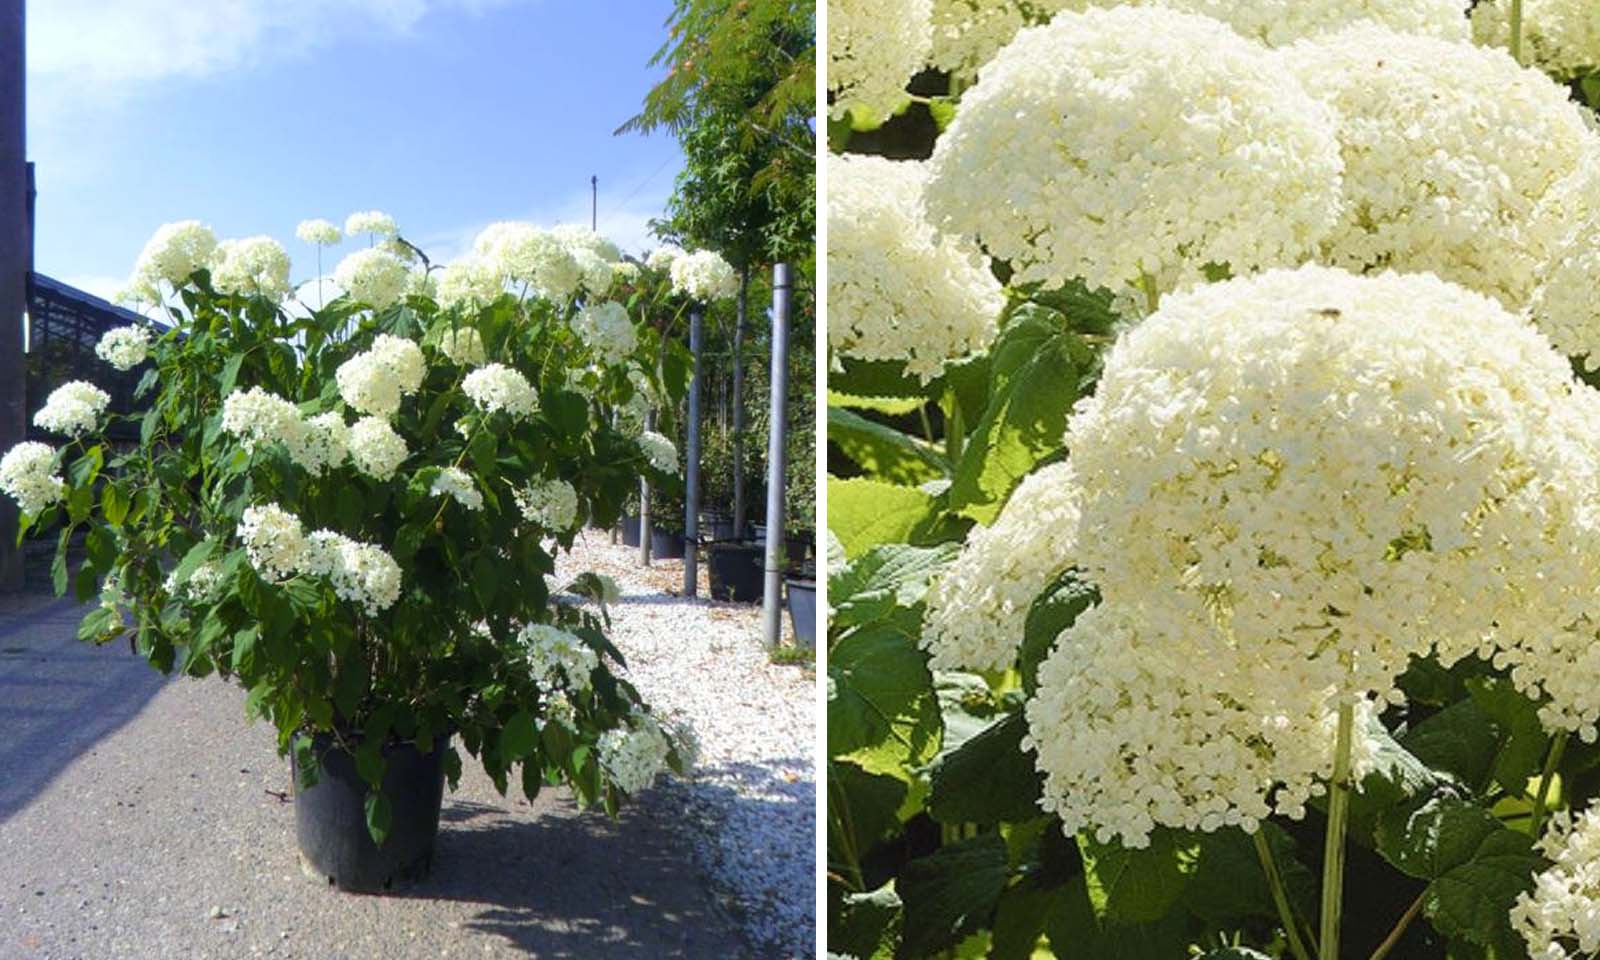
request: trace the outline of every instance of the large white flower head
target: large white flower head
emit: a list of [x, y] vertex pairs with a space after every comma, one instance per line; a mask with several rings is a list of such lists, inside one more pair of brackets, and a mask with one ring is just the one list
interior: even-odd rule
[[1288, 78], [1271, 52], [1210, 19], [1158, 9], [1123, 7], [1060, 15], [1048, 25], [1025, 30], [987, 66], [934, 150], [925, 197], [933, 227], [977, 244], [1015, 269], [1014, 283], [1060, 285], [1077, 279], [1146, 301], [1151, 295], [1205, 279], [1209, 265], [1227, 265], [1235, 275], [1303, 261], [1334, 222], [1339, 210], [1340, 160], [1333, 115]]
[[249, 296], [258, 295], [278, 303], [292, 292], [289, 276], [291, 263], [288, 254], [277, 241], [267, 236], [257, 236], [238, 240], [225, 240], [216, 250], [216, 264], [212, 273], [213, 284], [219, 292]]
[[636, 349], [638, 342], [637, 334], [625, 307], [613, 300], [586, 305], [572, 321], [575, 332], [605, 363], [612, 365], [623, 363]]
[[[1066, 834], [1092, 828], [1101, 842], [1116, 840], [1131, 848], [1145, 847], [1155, 826], [1211, 832], [1232, 825], [1252, 833], [1273, 812], [1298, 819], [1332, 773], [1336, 718], [1323, 711], [1327, 699], [1312, 692], [1300, 700], [1251, 701], [1251, 680], [1270, 676], [1270, 669], [1238, 672], [1246, 664], [1237, 658], [1192, 659], [1192, 650], [1141, 635], [1138, 620], [1104, 604], [1085, 612], [1064, 632], [1039, 671], [1039, 688], [1025, 708], [1029, 731], [1022, 747], [1037, 752], [1036, 765], [1047, 776], [1041, 806], [1061, 817]], [[1373, 707], [1365, 701], [1358, 704], [1353, 754], [1358, 775], [1370, 765], [1371, 746], [1364, 732]]]
[[357, 541], [334, 531], [324, 529], [315, 531], [307, 537], [297, 572], [327, 579], [338, 597], [361, 606], [369, 616], [374, 616], [393, 605], [398, 598], [403, 574], [392, 557], [380, 547]]
[[1520, 893], [1510, 914], [1511, 925], [1527, 943], [1529, 957], [1538, 960], [1576, 960], [1595, 957], [1600, 951], [1600, 807], [1592, 807], [1575, 816], [1566, 810], [1555, 812], [1537, 846], [1553, 865], [1534, 877], [1534, 890]]
[[948, 360], [983, 350], [993, 341], [1004, 300], [999, 284], [977, 253], [952, 237], [939, 238], [924, 218], [921, 204], [928, 173], [924, 164], [864, 156], [830, 156], [827, 160], [829, 252], [829, 345], [837, 353], [866, 360], [902, 360], [908, 373], [927, 381], [939, 376]]
[[493, 302], [503, 292], [503, 281], [497, 267], [475, 256], [468, 256], [451, 262], [441, 272], [437, 282], [437, 294], [439, 305], [445, 308], [458, 306], [477, 307]]
[[580, 271], [582, 288], [589, 293], [595, 295], [603, 294], [611, 287], [614, 277], [613, 266], [590, 249], [584, 248], [574, 248], [570, 251]]
[[350, 429], [340, 414], [334, 411], [328, 411], [305, 420], [296, 438], [289, 442], [288, 449], [291, 459], [299, 466], [314, 476], [319, 476], [331, 469], [339, 467], [348, 459]]
[[486, 360], [486, 350], [480, 334], [474, 327], [462, 327], [452, 330], [446, 330], [439, 336], [439, 350], [454, 363], [461, 366], [475, 366], [483, 364]]
[[584, 276], [582, 267], [571, 251], [558, 237], [531, 224], [518, 222], [499, 222], [486, 227], [474, 241], [475, 252], [480, 259], [493, 266], [497, 273], [515, 283], [525, 284], [555, 300], [564, 300], [573, 296], [583, 284]]
[[397, 236], [399, 232], [395, 220], [389, 215], [381, 211], [374, 210], [352, 213], [346, 218], [344, 232], [348, 235], [366, 234], [374, 238], [387, 238]]
[[591, 684], [591, 674], [599, 665], [599, 657], [592, 648], [576, 635], [553, 625], [535, 623], [524, 625], [518, 633], [518, 640], [523, 644], [534, 675], [542, 688], [548, 692], [556, 689], [587, 690]]
[[43, 429], [75, 438], [94, 429], [100, 417], [109, 406], [110, 396], [105, 391], [86, 381], [70, 381], [51, 392], [43, 408], [36, 412], [32, 423]]
[[158, 281], [164, 281], [174, 287], [182, 287], [195, 271], [208, 266], [212, 261], [217, 245], [216, 237], [210, 228], [194, 219], [161, 225], [155, 232], [142, 250], [135, 267], [133, 286], [150, 299], [159, 300]]
[[1317, 265], [1196, 288], [1173, 296], [1108, 352], [1096, 394], [1080, 403], [1066, 431], [1079, 518], [1073, 561], [1109, 604], [1142, 610], [1138, 630], [1150, 640], [1187, 646], [1196, 660], [1234, 648], [1283, 663], [1265, 682], [1275, 688], [1396, 699], [1394, 680], [1410, 658], [1436, 646], [1447, 661], [1531, 634], [1543, 635], [1584, 615], [1600, 574], [1595, 556], [1595, 451], [1584, 424], [1600, 417], [1582, 407], [1567, 363], [1535, 329], [1487, 298], [1428, 275], [1358, 276]]
[[64, 498], [66, 485], [63, 479], [53, 473], [55, 452], [49, 445], [33, 441], [24, 441], [13, 446], [0, 459], [0, 492], [15, 500], [21, 513], [26, 516], [32, 516]]
[[619, 247], [603, 235], [579, 223], [557, 225], [550, 230], [551, 235], [573, 252], [586, 251], [608, 264], [614, 264], [623, 258]]
[[922, 646], [930, 652], [933, 669], [1006, 670], [1015, 663], [1030, 607], [1043, 591], [1072, 565], [1072, 542], [1078, 531], [1078, 513], [1072, 498], [1075, 492], [1070, 462], [1046, 466], [1021, 482], [992, 526], [972, 529], [957, 560], [930, 590]]
[[306, 558], [307, 543], [303, 526], [299, 519], [276, 504], [247, 507], [243, 512], [236, 532], [246, 549], [249, 562], [261, 577], [271, 582], [280, 581], [294, 575]]
[[683, 249], [670, 243], [654, 248], [647, 256], [645, 266], [653, 270], [668, 270], [672, 262], [679, 257], [685, 255]]
[[576, 489], [569, 483], [558, 478], [536, 480], [515, 491], [514, 498], [524, 518], [552, 533], [563, 533], [571, 530], [577, 521], [579, 507]]
[[732, 266], [719, 254], [714, 251], [697, 251], [674, 258], [669, 267], [673, 292], [707, 304], [716, 300], [733, 298], [737, 294], [739, 287], [738, 275]]
[[370, 248], [352, 253], [341, 260], [334, 270], [334, 280], [351, 298], [376, 310], [383, 310], [397, 302], [406, 292], [411, 281], [411, 274], [405, 262], [385, 250]]
[[[1600, 66], [1600, 7], [1591, 0], [1523, 0], [1523, 29], [1524, 61], [1535, 65], [1563, 79], [1575, 77]], [[1472, 26], [1475, 39], [1482, 44], [1509, 48], [1511, 0], [1481, 0], [1472, 10]]]
[[380, 481], [389, 480], [410, 452], [404, 440], [383, 417], [369, 416], [359, 420], [349, 428], [348, 445], [350, 459], [359, 471]]
[[339, 227], [326, 219], [307, 219], [297, 224], [296, 237], [305, 243], [317, 246], [331, 246], [339, 243], [343, 238]]
[[474, 511], [481, 510], [484, 502], [482, 493], [478, 489], [471, 475], [459, 467], [452, 466], [443, 468], [430, 487], [430, 494], [436, 496], [444, 495], [453, 498], [466, 509]]
[[597, 745], [601, 764], [613, 784], [624, 793], [632, 795], [651, 785], [658, 774], [664, 770], [672, 745], [659, 723], [647, 713], [637, 712], [630, 717], [627, 726], [606, 731], [598, 738]]
[[390, 418], [398, 411], [402, 398], [414, 394], [420, 387], [426, 372], [426, 361], [421, 349], [414, 341], [388, 334], [378, 334], [370, 348], [342, 363], [336, 371], [336, 378], [342, 398], [357, 412]]
[[1352, 270], [1386, 269], [1432, 273], [1498, 299], [1513, 311], [1526, 307], [1549, 251], [1549, 236], [1562, 225], [1542, 223], [1535, 215], [1553, 187], [1575, 172], [1596, 147], [1597, 137], [1568, 93], [1537, 72], [1521, 68], [1504, 52], [1363, 25], [1283, 49], [1280, 63], [1340, 115], [1338, 134], [1345, 162], [1344, 204], [1338, 225], [1325, 239], [1322, 261]]
[[131, 324], [106, 331], [95, 347], [96, 355], [120, 371], [127, 371], [137, 366], [147, 358], [151, 341], [151, 333], [147, 327], [137, 324]]
[[1600, 147], [1573, 173], [1549, 192], [1536, 215], [1550, 253], [1539, 271], [1538, 284], [1529, 303], [1529, 314], [1537, 326], [1567, 355], [1585, 358], [1585, 366], [1592, 372], [1600, 368], [1600, 297], [1596, 296], [1596, 277], [1600, 275]]
[[882, 119], [904, 101], [907, 82], [927, 64], [932, 47], [932, 0], [829, 0], [827, 84], [835, 100], [830, 114], [837, 120], [853, 109]]
[[662, 472], [676, 474], [679, 468], [678, 451], [670, 439], [656, 431], [644, 430], [638, 438], [638, 443], [651, 465]]
[[499, 363], [492, 363], [474, 370], [463, 379], [462, 389], [478, 408], [485, 413], [504, 411], [513, 418], [528, 417], [538, 408], [539, 394], [519, 371]]
[[234, 390], [223, 402], [221, 426], [224, 431], [239, 438], [243, 449], [252, 454], [258, 447], [274, 443], [282, 443], [291, 448], [299, 444], [305, 431], [300, 411], [294, 403], [256, 385], [246, 390]]

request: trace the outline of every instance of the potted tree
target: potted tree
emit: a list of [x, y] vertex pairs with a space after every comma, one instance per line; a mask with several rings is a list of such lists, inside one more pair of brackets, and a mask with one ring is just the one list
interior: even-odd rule
[[[335, 272], [346, 293], [319, 309], [287, 308], [289, 259], [267, 238], [217, 245], [209, 230], [191, 221], [161, 228], [147, 247], [135, 275], [137, 293], [167, 305], [173, 328], [157, 337], [140, 327], [107, 333], [99, 352], [117, 370], [152, 361], [138, 386], [137, 446], [116, 450], [102, 439], [124, 417], [107, 413], [105, 394], [88, 382], [67, 383], [51, 395], [33, 422], [65, 439], [59, 446], [23, 442], [0, 458], [0, 491], [19, 501], [24, 532], [56, 535], [55, 589], [95, 603], [82, 620], [79, 638], [101, 644], [125, 634], [154, 668], [199, 677], [217, 673], [248, 690], [248, 711], [274, 725], [280, 753], [292, 754], [300, 851], [310, 871], [343, 889], [378, 890], [427, 870], [444, 782], [457, 783], [464, 752], [475, 757], [502, 793], [517, 782], [530, 797], [558, 782], [607, 811], [689, 756], [684, 734], [654, 714], [615, 669], [623, 661], [595, 616], [577, 605], [551, 603], [555, 553], [570, 546], [583, 519], [613, 523], [637, 474], [656, 470], [637, 442], [613, 430], [599, 411], [610, 396], [627, 390], [625, 364], [636, 342], [625, 313], [595, 314], [612, 277], [606, 244], [597, 237], [501, 223], [479, 238], [477, 257], [440, 270], [408, 265], [404, 241], [352, 253]], [[66, 544], [82, 533], [88, 557], [69, 570]], [[350, 225], [392, 235], [393, 223], [376, 213]], [[315, 242], [338, 239], [329, 223]]]

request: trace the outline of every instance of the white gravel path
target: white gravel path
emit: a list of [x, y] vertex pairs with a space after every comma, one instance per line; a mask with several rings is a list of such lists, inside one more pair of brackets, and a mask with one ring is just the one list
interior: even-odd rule
[[628, 660], [628, 675], [654, 709], [680, 713], [692, 723], [701, 741], [700, 763], [691, 781], [663, 779], [657, 789], [682, 798], [684, 816], [678, 822], [728, 905], [765, 957], [811, 958], [815, 950], [815, 793], [816, 678], [812, 669], [771, 663], [760, 637], [760, 606], [681, 598], [682, 561], [657, 561], [649, 571], [636, 566], [636, 549], [612, 545], [607, 533], [589, 530], [581, 534], [571, 553], [558, 559], [555, 586], [560, 587], [582, 572], [593, 571], [614, 577], [622, 589], [622, 600], [611, 608], [613, 641]]

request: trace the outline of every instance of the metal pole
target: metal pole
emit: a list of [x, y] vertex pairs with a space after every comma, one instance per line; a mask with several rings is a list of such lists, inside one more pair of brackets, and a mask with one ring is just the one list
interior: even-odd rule
[[[24, 0], [0, 0], [0, 455], [25, 438], [26, 406], [22, 349], [27, 276], [32, 264], [25, 141], [24, 84]], [[18, 513], [14, 501], [0, 496], [0, 592], [20, 590], [23, 582], [22, 555], [16, 544]]]
[[744, 432], [743, 382], [742, 347], [746, 320], [749, 277], [749, 266], [741, 268], [732, 350], [732, 419], [733, 441], [732, 455], [733, 467], [733, 517], [735, 536], [743, 538], [746, 528], [746, 490], [744, 470]]
[[771, 344], [769, 440], [763, 611], [763, 639], [769, 647], [776, 646], [781, 635], [782, 598], [780, 588], [785, 546], [784, 527], [784, 501], [786, 437], [786, 404], [788, 384], [788, 333], [790, 302], [790, 266], [780, 262], [774, 266], [774, 291]]
[[597, 232], [597, 189], [598, 179], [597, 175], [592, 175], [591, 179], [592, 197], [592, 206], [591, 229]]
[[696, 305], [690, 308], [690, 348], [693, 359], [692, 375], [687, 405], [687, 419], [686, 458], [684, 596], [693, 597], [697, 596], [699, 524], [701, 440], [702, 316], [702, 307]]

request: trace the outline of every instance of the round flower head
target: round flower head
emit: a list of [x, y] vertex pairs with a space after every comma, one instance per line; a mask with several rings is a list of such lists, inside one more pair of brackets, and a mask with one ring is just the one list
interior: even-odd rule
[[474, 327], [463, 327], [453, 330], [446, 330], [439, 336], [439, 350], [454, 363], [461, 366], [474, 366], [483, 364], [486, 359], [485, 348], [481, 336]]
[[338, 226], [325, 219], [310, 219], [299, 222], [296, 233], [297, 238], [308, 244], [319, 246], [331, 246], [339, 243], [343, 239], [342, 234]]
[[340, 598], [361, 606], [369, 616], [374, 616], [393, 605], [399, 597], [402, 575], [400, 568], [390, 555], [380, 547], [360, 542], [325, 528], [309, 535], [297, 571], [306, 575], [326, 578]]
[[236, 532], [246, 548], [249, 561], [261, 578], [274, 582], [293, 576], [305, 559], [307, 543], [303, 527], [299, 519], [275, 504], [248, 507], [243, 512]]
[[349, 430], [348, 441], [350, 459], [359, 471], [381, 481], [388, 480], [410, 453], [405, 441], [392, 427], [387, 420], [373, 415], [358, 420]]
[[739, 286], [738, 276], [732, 266], [719, 254], [713, 251], [697, 251], [674, 258], [669, 267], [673, 292], [706, 303], [716, 300], [731, 298], [737, 294]]
[[[134, 272], [134, 286], [147, 294], [154, 291], [158, 281], [164, 281], [174, 287], [183, 287], [194, 272], [210, 264], [217, 246], [216, 238], [210, 228], [193, 219], [163, 225], [156, 230], [139, 256]], [[159, 294], [149, 299], [159, 299]]]
[[[1194, 659], [1191, 648], [1151, 640], [1139, 631], [1139, 619], [1102, 604], [1080, 615], [1040, 666], [1038, 691], [1025, 707], [1029, 731], [1022, 748], [1036, 753], [1036, 766], [1046, 777], [1041, 806], [1060, 817], [1067, 835], [1091, 828], [1102, 843], [1115, 839], [1131, 849], [1147, 846], [1150, 832], [1158, 826], [1210, 832], [1231, 825], [1252, 833], [1273, 812], [1298, 819], [1332, 773], [1336, 717], [1325, 711], [1326, 699], [1317, 695], [1279, 702], [1245, 700], [1251, 679], [1271, 674], [1237, 658]], [[1371, 745], [1363, 735], [1372, 707], [1360, 703], [1353, 754], [1358, 774], [1370, 764]]]
[[334, 281], [354, 300], [367, 305], [376, 310], [383, 310], [397, 302], [405, 293], [410, 282], [410, 271], [405, 263], [387, 251], [375, 248], [369, 248], [352, 253], [341, 260], [334, 270]]
[[476, 257], [466, 257], [451, 262], [442, 270], [437, 283], [438, 303], [443, 308], [458, 306], [474, 307], [485, 305], [494, 301], [503, 292], [503, 282], [498, 269]]
[[463, 380], [462, 389], [480, 410], [486, 413], [504, 411], [514, 419], [531, 415], [538, 408], [539, 397], [529, 382], [519, 371], [498, 363], [492, 363], [472, 371]]
[[[1600, 7], [1591, 0], [1524, 0], [1523, 17], [1523, 38], [1524, 60], [1564, 80], [1579, 76], [1600, 66]], [[1475, 39], [1482, 44], [1506, 48], [1510, 42], [1510, 0], [1481, 0], [1472, 10], [1472, 26]]]
[[665, 767], [672, 745], [658, 723], [646, 713], [636, 713], [628, 720], [628, 726], [607, 731], [599, 737], [597, 744], [601, 764], [612, 783], [625, 794], [634, 794], [650, 786]]
[[638, 443], [651, 465], [665, 473], [677, 474], [678, 469], [678, 452], [671, 440], [658, 432], [646, 430], [638, 438]]
[[1521, 68], [1505, 52], [1404, 34], [1366, 25], [1286, 48], [1279, 62], [1336, 111], [1345, 166], [1344, 207], [1337, 226], [1324, 240], [1322, 261], [1352, 270], [1388, 269], [1431, 273], [1494, 297], [1514, 311], [1526, 307], [1549, 251], [1545, 241], [1560, 225], [1537, 222], [1534, 215], [1553, 186], [1576, 171], [1598, 142], [1567, 93], [1538, 72]]
[[614, 276], [612, 265], [587, 248], [577, 248], [570, 251], [580, 270], [582, 288], [590, 294], [602, 294], [611, 287]]
[[328, 411], [304, 421], [297, 437], [287, 445], [291, 459], [300, 467], [316, 477], [331, 469], [341, 466], [349, 456], [349, 428], [340, 413]]
[[388, 334], [378, 334], [368, 350], [342, 363], [335, 373], [342, 399], [358, 412], [390, 418], [398, 411], [402, 398], [416, 393], [426, 373], [426, 361], [420, 348], [413, 341]]
[[1600, 952], [1600, 808], [1593, 807], [1575, 816], [1566, 810], [1554, 813], [1537, 847], [1553, 865], [1535, 876], [1533, 891], [1520, 893], [1510, 914], [1511, 924], [1528, 945], [1528, 956], [1537, 960], [1576, 960], [1593, 957]]
[[625, 362], [637, 347], [637, 334], [624, 306], [612, 300], [599, 303], [586, 305], [573, 320], [573, 326], [579, 337], [607, 364], [614, 365]]
[[150, 330], [142, 325], [133, 324], [108, 330], [96, 345], [96, 355], [120, 371], [130, 370], [142, 363], [147, 358], [151, 339]]
[[614, 277], [617, 283], [631, 283], [637, 280], [641, 270], [637, 263], [627, 260], [620, 260], [612, 265]]
[[48, 396], [45, 406], [34, 415], [33, 423], [40, 428], [71, 437], [76, 437], [93, 429], [110, 403], [110, 394], [85, 381], [71, 381], [57, 388]]
[[1551, 252], [1539, 271], [1538, 284], [1529, 304], [1529, 314], [1537, 326], [1568, 356], [1581, 357], [1590, 373], [1600, 369], [1600, 297], [1596, 296], [1595, 278], [1600, 275], [1600, 149], [1595, 150], [1577, 171], [1550, 191], [1536, 216]]
[[577, 521], [579, 505], [576, 490], [570, 483], [560, 479], [533, 481], [523, 488], [515, 491], [514, 496], [519, 509], [525, 519], [553, 533], [563, 533], [571, 530]]
[[939, 238], [923, 218], [921, 200], [928, 173], [924, 164], [863, 156], [828, 156], [829, 300], [828, 344], [837, 353], [866, 360], [903, 360], [907, 372], [927, 382], [941, 374], [946, 361], [988, 348], [996, 333], [996, 322], [1004, 303], [1000, 286], [978, 255], [952, 238]]
[[1173, 297], [1109, 351], [1095, 396], [1080, 402], [1067, 431], [1078, 520], [1072, 560], [1108, 603], [1129, 608], [1148, 600], [1138, 628], [1148, 639], [1210, 650], [1282, 651], [1275, 687], [1395, 699], [1394, 680], [1410, 658], [1437, 646], [1447, 661], [1482, 649], [1486, 636], [1503, 645], [1583, 617], [1600, 577], [1593, 492], [1600, 479], [1586, 412], [1566, 362], [1537, 331], [1487, 298], [1427, 275], [1358, 276], [1316, 265], [1196, 288]]
[[25, 516], [35, 515], [64, 497], [66, 489], [65, 481], [54, 473], [55, 450], [45, 444], [32, 441], [24, 441], [13, 446], [0, 459], [0, 492], [15, 500], [21, 513]]
[[445, 495], [451, 497], [467, 509], [475, 511], [483, 508], [483, 496], [470, 475], [458, 467], [444, 467], [431, 485], [430, 494], [436, 496]]
[[646, 267], [653, 270], [668, 270], [673, 261], [684, 254], [683, 250], [676, 246], [668, 244], [656, 248], [650, 252], [645, 261]]
[[586, 251], [608, 264], [614, 264], [622, 259], [622, 253], [617, 245], [599, 233], [580, 224], [561, 224], [551, 229], [551, 235], [574, 253], [578, 251]]
[[1015, 269], [1014, 283], [1060, 285], [1077, 279], [1140, 299], [1206, 278], [1208, 266], [1227, 265], [1235, 275], [1303, 260], [1338, 216], [1340, 161], [1331, 113], [1295, 85], [1269, 51], [1209, 19], [1164, 10], [1123, 7], [1060, 15], [1048, 25], [1025, 30], [985, 68], [931, 157], [926, 202], [935, 229], [970, 240]]
[[554, 300], [565, 300], [575, 295], [585, 279], [582, 267], [569, 249], [555, 235], [526, 223], [502, 222], [491, 225], [480, 233], [473, 243], [477, 256], [492, 267], [499, 275], [519, 284], [526, 284]]
[[1015, 663], [1030, 607], [1043, 591], [1072, 565], [1072, 539], [1077, 533], [1077, 509], [1070, 499], [1075, 490], [1069, 462], [1047, 466], [1022, 481], [992, 526], [972, 529], [956, 562], [938, 581], [929, 594], [926, 627], [920, 644], [931, 653], [930, 664], [934, 669], [1006, 670]]
[[398, 235], [398, 228], [393, 218], [387, 214], [380, 211], [352, 212], [345, 221], [344, 232], [348, 235], [367, 234], [372, 237], [393, 237]]
[[932, 46], [932, 0], [829, 0], [827, 84], [835, 100], [830, 115], [837, 120], [853, 109], [884, 120], [905, 101], [907, 82], [927, 64]]
[[290, 260], [284, 248], [269, 236], [258, 236], [239, 240], [226, 240], [216, 250], [217, 264], [212, 273], [213, 284], [219, 292], [250, 296], [259, 295], [275, 302], [281, 302], [292, 290], [289, 278]]
[[552, 691], [561, 688], [581, 691], [590, 688], [592, 672], [599, 667], [599, 656], [581, 638], [569, 632], [548, 624], [527, 624], [518, 632], [518, 640], [525, 645], [534, 676], [543, 690]]
[[246, 453], [253, 453], [258, 447], [274, 443], [282, 443], [292, 448], [301, 442], [304, 427], [299, 409], [295, 404], [256, 385], [246, 390], [236, 390], [224, 399], [221, 426], [224, 431], [239, 438]]

